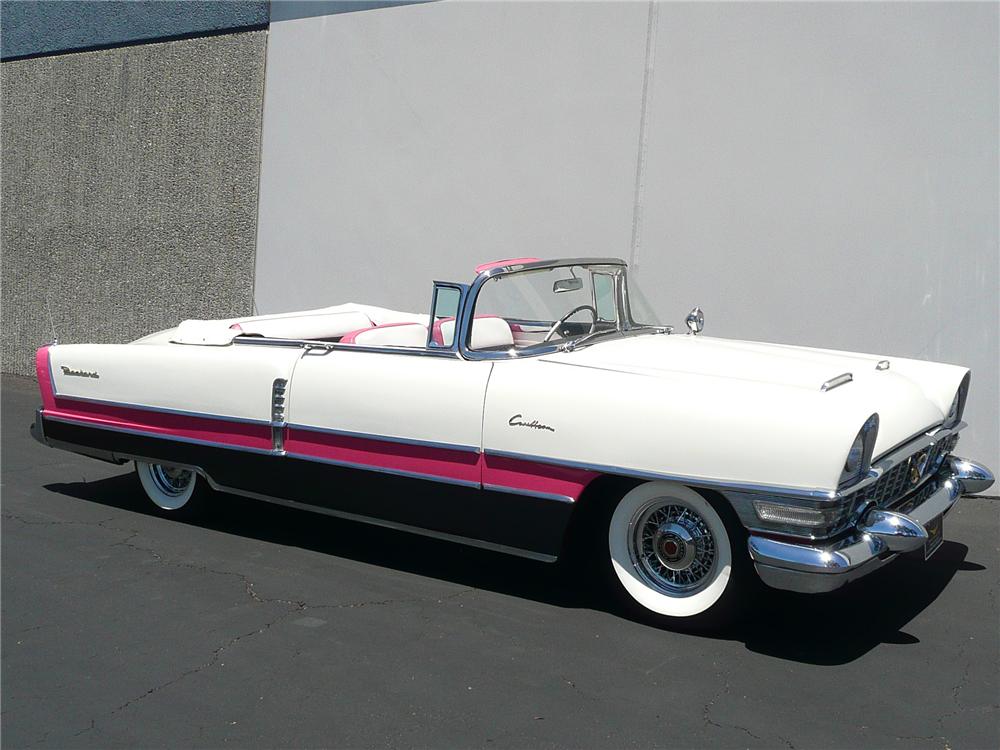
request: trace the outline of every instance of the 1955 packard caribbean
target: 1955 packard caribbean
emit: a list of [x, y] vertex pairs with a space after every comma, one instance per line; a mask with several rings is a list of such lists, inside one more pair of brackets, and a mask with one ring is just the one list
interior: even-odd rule
[[769, 586], [803, 592], [827, 592], [867, 574], [904, 552], [931, 555], [943, 540], [943, 518], [963, 492], [982, 492], [994, 482], [988, 469], [954, 455], [969, 386], [968, 369], [932, 362], [702, 337], [703, 317], [697, 308], [688, 318], [688, 335], [653, 323], [621, 260], [608, 258], [548, 260], [525, 258], [480, 265], [471, 284], [435, 282], [429, 316], [352, 303], [299, 313], [208, 321], [192, 320], [126, 345], [49, 345], [37, 350], [37, 373], [43, 402], [31, 432], [45, 444], [117, 463], [134, 461], [142, 487], [159, 510], [177, 515], [193, 512], [215, 489], [551, 561], [588, 529], [601, 529], [586, 539], [620, 598], [666, 618], [713, 622], [729, 612], [756, 575]]

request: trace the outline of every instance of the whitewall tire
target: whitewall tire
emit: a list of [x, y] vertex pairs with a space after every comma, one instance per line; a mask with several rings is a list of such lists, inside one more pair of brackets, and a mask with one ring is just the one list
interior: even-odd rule
[[146, 494], [156, 507], [162, 512], [178, 515], [183, 511], [188, 513], [196, 504], [196, 493], [198, 478], [194, 470], [172, 466], [136, 461], [135, 466], [141, 484]]
[[621, 587], [633, 601], [649, 612], [671, 618], [705, 618], [728, 599], [735, 584], [733, 546], [724, 520], [705, 497], [689, 488], [675, 483], [657, 481], [639, 485], [623, 496], [611, 516], [608, 528], [608, 546], [612, 569]]

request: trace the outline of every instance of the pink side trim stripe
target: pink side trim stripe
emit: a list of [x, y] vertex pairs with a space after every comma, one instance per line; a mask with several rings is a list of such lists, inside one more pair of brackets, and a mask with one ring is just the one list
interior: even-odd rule
[[479, 454], [465, 451], [409, 445], [379, 440], [290, 428], [284, 446], [287, 453], [315, 457], [359, 466], [395, 470], [473, 483], [480, 483]]
[[230, 421], [225, 419], [174, 414], [156, 411], [74, 400], [56, 397], [52, 408], [45, 408], [43, 413], [46, 417], [67, 419], [96, 426], [146, 432], [153, 436], [186, 438], [237, 447], [270, 450], [272, 446], [271, 429], [269, 425]]
[[[590, 482], [600, 474], [595, 472], [518, 459], [485, 455], [468, 451], [413, 445], [292, 428], [287, 428], [284, 446], [287, 453], [330, 460], [363, 468], [385, 469], [475, 484], [486, 484], [523, 492], [562, 496], [577, 500]], [[36, 364], [45, 417], [67, 419], [92, 426], [143, 432], [155, 437], [192, 439], [226, 446], [267, 451], [272, 448], [271, 425], [231, 421], [223, 418], [201, 417], [75, 400], [54, 396], [49, 366], [47, 346], [36, 353]]]
[[482, 465], [482, 482], [486, 485], [495, 485], [523, 491], [566, 496], [576, 501], [590, 482], [599, 476], [597, 472], [498, 456], [484, 455]]

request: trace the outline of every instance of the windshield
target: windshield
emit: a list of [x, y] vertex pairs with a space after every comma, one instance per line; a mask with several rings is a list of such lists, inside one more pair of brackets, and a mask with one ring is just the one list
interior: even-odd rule
[[[571, 265], [524, 271], [496, 276], [483, 283], [476, 300], [469, 343], [469, 349], [480, 351], [506, 351], [553, 345], [618, 330], [637, 323], [620, 321], [621, 313], [617, 289], [625, 285], [625, 268], [619, 265]], [[648, 315], [644, 297], [630, 301], [630, 306], [642, 315]]]

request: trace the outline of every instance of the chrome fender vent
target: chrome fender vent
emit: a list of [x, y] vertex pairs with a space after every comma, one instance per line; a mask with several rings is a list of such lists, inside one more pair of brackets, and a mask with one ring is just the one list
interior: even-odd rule
[[276, 453], [284, 453], [283, 444], [285, 422], [287, 380], [281, 378], [273, 380], [271, 400], [271, 418], [272, 450]]

